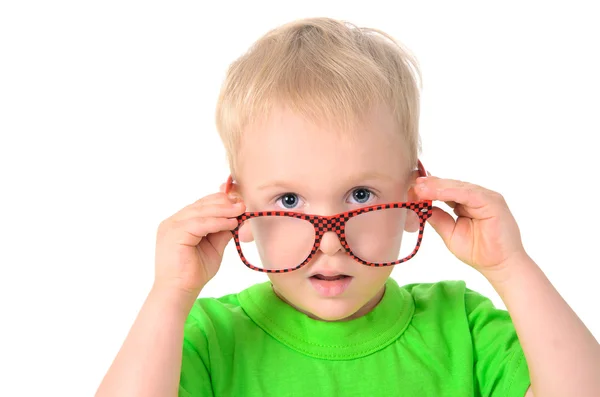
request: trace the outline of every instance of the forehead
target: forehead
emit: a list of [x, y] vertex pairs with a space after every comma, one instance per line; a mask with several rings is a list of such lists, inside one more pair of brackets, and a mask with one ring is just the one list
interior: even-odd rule
[[373, 109], [365, 113], [361, 120], [349, 129], [344, 129], [331, 123], [315, 123], [285, 108], [275, 108], [267, 118], [250, 126], [243, 132], [238, 159], [238, 180], [245, 185], [265, 184], [275, 180], [298, 182], [321, 182], [326, 185], [364, 175], [377, 175], [398, 180], [408, 173], [409, 165], [407, 159], [408, 151], [398, 130], [397, 124], [391, 112], [382, 107]]

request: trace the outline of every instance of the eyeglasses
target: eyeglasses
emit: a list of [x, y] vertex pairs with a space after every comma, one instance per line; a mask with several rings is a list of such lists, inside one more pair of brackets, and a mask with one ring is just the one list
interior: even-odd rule
[[[271, 211], [247, 212], [237, 217], [238, 225], [232, 232], [238, 253], [243, 263], [248, 267], [256, 271], [268, 273], [284, 273], [299, 269], [309, 263], [320, 248], [324, 234], [331, 231], [335, 233], [345, 252], [356, 261], [366, 266], [377, 267], [391, 266], [408, 261], [416, 255], [421, 244], [426, 221], [432, 214], [432, 200], [409, 202], [398, 202], [369, 206], [334, 215], [326, 216], [284, 211]], [[419, 176], [427, 175], [420, 160], [418, 166]], [[225, 191], [229, 193], [232, 183], [232, 177], [228, 178]]]

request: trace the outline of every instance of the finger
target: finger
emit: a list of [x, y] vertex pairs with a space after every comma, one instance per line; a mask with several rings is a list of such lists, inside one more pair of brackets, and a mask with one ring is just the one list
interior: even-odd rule
[[453, 202], [475, 208], [479, 208], [485, 205], [489, 202], [488, 198], [494, 193], [477, 185], [455, 180], [443, 179], [433, 177], [421, 178], [417, 179], [417, 185], [415, 189], [417, 194], [421, 199], [432, 200], [437, 200], [447, 202]]
[[187, 207], [182, 210], [173, 216], [173, 220], [178, 221], [193, 218], [209, 217], [224, 218], [234, 218], [244, 213], [245, 211], [245, 207], [244, 203], [236, 203], [226, 202], [224, 203], [216, 203], [204, 204]]
[[452, 201], [446, 201], [445, 204], [449, 206], [451, 208], [455, 208], [457, 204], [456, 202]]
[[474, 218], [473, 217], [472, 215], [465, 206], [462, 205], [458, 205], [454, 208], [454, 212], [457, 216], [462, 217]]
[[217, 233], [206, 235], [206, 239], [213, 247], [218, 254], [222, 257], [226, 246], [233, 237], [233, 234], [229, 231], [222, 231]]
[[199, 199], [188, 205], [191, 206], [198, 204], [216, 202], [224, 202], [229, 201], [228, 197], [225, 193], [221, 192], [216, 193], [210, 194]]
[[[456, 204], [457, 206], [456, 202], [452, 201], [446, 201], [445, 204], [449, 206], [451, 208], [455, 208]], [[427, 176], [429, 177], [433, 176], [432, 175], [430, 171], [427, 171]]]
[[448, 213], [442, 209], [438, 207], [433, 207], [432, 216], [428, 218], [428, 222], [440, 236], [446, 245], [448, 246], [455, 227], [455, 219]]
[[221, 192], [217, 193], [211, 194], [200, 199], [192, 203], [184, 208], [189, 208], [203, 206], [211, 204], [219, 204], [217, 203], [225, 204], [229, 203], [231, 204], [242, 201], [239, 197], [231, 194], [228, 195], [224, 193]]
[[203, 238], [210, 234], [233, 230], [238, 224], [237, 219], [233, 218], [194, 218], [188, 219], [175, 223], [172, 231], [171, 232], [177, 244], [185, 245], [193, 247], [197, 246], [202, 239]]

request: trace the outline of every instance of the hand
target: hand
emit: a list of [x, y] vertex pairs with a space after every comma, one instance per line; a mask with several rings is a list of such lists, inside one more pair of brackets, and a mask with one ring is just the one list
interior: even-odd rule
[[232, 237], [231, 231], [239, 224], [235, 217], [242, 214], [245, 210], [244, 204], [239, 200], [229, 197], [225, 193], [221, 192], [207, 196], [184, 208], [172, 216], [161, 222], [157, 232], [155, 259], [155, 278], [154, 287], [161, 289], [165, 288], [192, 295], [195, 300], [200, 291], [216, 274], [220, 266], [224, 249]]
[[430, 176], [417, 179], [415, 191], [419, 199], [444, 201], [454, 209], [454, 213], [459, 217], [455, 220], [450, 214], [438, 207], [434, 207], [432, 216], [427, 220], [440, 236], [450, 251], [463, 262], [471, 266], [487, 277], [502, 269], [509, 260], [525, 253], [522, 243], [519, 228], [503, 197], [499, 194], [479, 186], [455, 180], [445, 179]]

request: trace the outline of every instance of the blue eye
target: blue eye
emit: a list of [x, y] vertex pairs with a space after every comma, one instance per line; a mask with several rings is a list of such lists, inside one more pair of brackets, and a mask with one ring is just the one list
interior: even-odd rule
[[278, 203], [280, 201], [282, 206], [287, 209], [292, 209], [296, 207], [299, 201], [298, 197], [296, 194], [292, 193], [287, 193], [283, 195], [278, 199]]
[[372, 193], [369, 189], [363, 188], [359, 188], [352, 191], [352, 199], [358, 203], [359, 204], [363, 204], [367, 202], [368, 202], [372, 195]]

